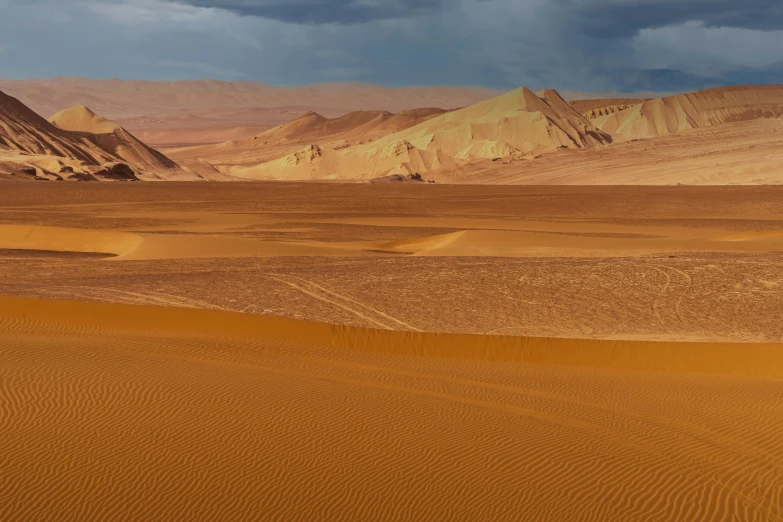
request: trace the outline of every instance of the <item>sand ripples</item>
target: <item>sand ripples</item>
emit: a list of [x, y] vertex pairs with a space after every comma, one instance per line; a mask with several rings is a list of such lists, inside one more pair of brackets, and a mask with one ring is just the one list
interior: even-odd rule
[[[3, 299], [0, 310], [0, 520], [783, 520], [783, 418], [780, 414], [783, 386], [779, 379], [603, 368], [598, 365], [523, 364], [499, 360], [413, 356], [401, 350], [339, 349], [322, 340], [327, 327], [312, 325], [312, 332], [291, 331], [294, 322], [213, 312], [74, 303], [70, 314], [63, 303]], [[401, 337], [406, 343], [418, 335], [426, 349], [427, 335], [410, 333]]]

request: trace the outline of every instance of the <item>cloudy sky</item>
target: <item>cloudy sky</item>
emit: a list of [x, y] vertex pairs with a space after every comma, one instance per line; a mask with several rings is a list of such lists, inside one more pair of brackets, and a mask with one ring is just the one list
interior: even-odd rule
[[753, 71], [783, 60], [783, 1], [775, 0], [0, 0], [0, 76], [8, 78], [50, 77], [60, 75], [132, 79], [186, 79], [209, 78], [262, 81], [282, 86], [329, 81], [362, 81], [394, 85], [481, 85], [505, 88], [521, 85], [588, 90], [678, 89], [681, 84], [755, 78]]

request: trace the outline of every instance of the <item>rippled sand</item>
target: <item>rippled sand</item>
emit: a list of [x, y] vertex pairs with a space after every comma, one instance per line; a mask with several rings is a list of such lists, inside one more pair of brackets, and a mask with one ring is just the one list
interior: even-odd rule
[[222, 312], [105, 304], [2, 298], [0, 304], [0, 415], [2, 419], [0, 493], [0, 519], [9, 520], [771, 520], [783, 516], [783, 417], [778, 415], [783, 394], [780, 345], [697, 345], [453, 336], [357, 329]]

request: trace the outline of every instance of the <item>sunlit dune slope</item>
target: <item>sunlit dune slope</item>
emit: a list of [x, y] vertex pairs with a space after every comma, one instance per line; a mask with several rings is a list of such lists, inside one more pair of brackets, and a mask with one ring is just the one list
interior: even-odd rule
[[22, 165], [28, 160], [27, 165], [34, 169], [35, 161], [50, 158], [55, 162], [57, 157], [79, 164], [97, 165], [113, 160], [107, 153], [87, 140], [72, 135], [55, 127], [14, 98], [0, 92], [0, 155], [2, 159]]
[[0, 89], [17, 98], [38, 113], [47, 116], [70, 107], [83, 105], [119, 124], [143, 142], [168, 155], [162, 148], [214, 143], [248, 138], [312, 111], [332, 118], [356, 111], [387, 111], [395, 113], [427, 107], [434, 107], [447, 110], [468, 106], [498, 95], [500, 91], [476, 87], [450, 87], [446, 86], [389, 88], [380, 85], [356, 83], [331, 83], [286, 87], [279, 87], [257, 82], [228, 82], [212, 80], [180, 81], [125, 81], [116, 79], [58, 78], [19, 80], [0, 79]]
[[[115, 261], [261, 257], [277, 256], [358, 257], [385, 255], [389, 254], [432, 257], [497, 258], [540, 257], [605, 258], [678, 253], [775, 253], [783, 250], [783, 231], [775, 230], [738, 234], [730, 229], [718, 228], [685, 229], [675, 227], [625, 228], [649, 233], [605, 232], [588, 232], [581, 226], [570, 224], [515, 223], [510, 220], [488, 220], [452, 219], [442, 224], [465, 229], [424, 237], [417, 229], [432, 222], [427, 218], [361, 218], [335, 221], [331, 224], [355, 225], [381, 228], [391, 226], [410, 227], [403, 237], [393, 240], [323, 241], [325, 240], [244, 237], [212, 229], [212, 233], [198, 233], [199, 225], [185, 225], [182, 230], [170, 229], [130, 232], [111, 229], [89, 229], [18, 224], [0, 224], [0, 250], [27, 251], [30, 256], [37, 251], [68, 253], [104, 254], [116, 256]], [[296, 229], [281, 229], [286, 233]], [[527, 227], [541, 227], [533, 231]]]
[[600, 99], [582, 99], [570, 101], [570, 105], [578, 112], [587, 118], [591, 119], [610, 112], [616, 112], [617, 109], [621, 110], [649, 100], [651, 98], [602, 98]]
[[0, 298], [0, 463], [0, 519], [7, 520], [466, 520], [711, 520], [774, 520], [783, 516], [783, 418], [778, 414], [783, 386], [778, 345], [704, 345], [543, 340], [373, 331], [222, 312]]
[[408, 110], [395, 114], [385, 111], [364, 111], [354, 112], [335, 118], [326, 118], [316, 113], [311, 112], [301, 117], [258, 135], [258, 139], [271, 140], [282, 140], [320, 139], [348, 132], [355, 132], [359, 135], [363, 135], [367, 139], [372, 139], [371, 133], [376, 134], [400, 131], [447, 112], [441, 109], [425, 109]]
[[524, 87], [498, 97], [467, 108], [445, 114], [400, 132], [390, 134], [371, 143], [337, 149], [313, 144], [283, 158], [256, 165], [228, 167], [222, 170], [230, 175], [251, 179], [373, 178], [390, 174], [423, 173], [479, 159], [498, 158], [513, 155], [520, 156], [565, 148], [591, 148], [610, 142], [612, 138], [594, 127], [590, 122], [577, 112], [554, 91], [543, 91], [537, 95]]
[[655, 138], [622, 142], [622, 137], [618, 135], [618, 143], [599, 149], [567, 151], [547, 155], [534, 161], [477, 162], [456, 170], [439, 172], [434, 178], [440, 183], [560, 185], [775, 185], [783, 183], [783, 173], [779, 167], [783, 162], [783, 118], [763, 118], [754, 120], [729, 123], [689, 130]]
[[179, 167], [176, 163], [157, 151], [145, 145], [121, 127], [93, 112], [85, 106], [76, 106], [57, 113], [48, 120], [58, 128], [80, 135], [96, 144], [99, 148], [124, 161], [141, 171], [153, 173], [169, 173], [167, 177], [176, 176]]
[[600, 129], [613, 135], [628, 139], [653, 137], [671, 134], [693, 129], [718, 125], [723, 123], [765, 118], [775, 118], [783, 115], [783, 86], [777, 85], [724, 87], [647, 101], [624, 110], [601, 115], [593, 121]]
[[334, 118], [327, 118], [319, 114], [312, 112], [247, 139], [230, 141], [218, 144], [181, 149], [172, 151], [172, 157], [198, 170], [198, 165], [192, 165], [199, 161], [207, 161], [216, 166], [255, 164], [282, 157], [312, 143], [321, 143], [324, 148], [336, 150], [365, 143], [389, 134], [403, 130], [443, 114], [445, 109], [415, 109], [394, 114], [384, 111], [358, 111]]
[[123, 232], [42, 226], [20, 225], [8, 225], [0, 224], [0, 249], [21, 250], [38, 250], [60, 252], [72, 252], [98, 254], [125, 255], [136, 249], [143, 241], [142, 237], [133, 233]]
[[583, 113], [583, 116], [589, 119], [595, 119], [600, 117], [609, 115], [617, 113], [633, 107], [637, 104], [628, 104], [622, 103], [620, 104], [610, 105], [590, 110]]
[[[566, 102], [553, 90], [535, 94], [523, 88], [473, 106], [435, 117], [404, 130], [379, 136], [367, 127], [344, 140], [323, 130], [358, 118], [330, 120], [312, 113], [250, 140], [179, 151], [191, 163], [207, 164], [216, 172], [243, 179], [369, 179], [417, 173], [438, 182], [459, 183], [697, 184], [776, 183], [781, 179], [775, 169], [777, 129], [783, 110], [783, 85], [727, 87], [650, 100], [630, 98]], [[642, 138], [655, 138], [656, 142], [630, 150], [616, 145]], [[684, 135], [679, 143], [660, 140], [669, 135]], [[753, 154], [753, 149], [770, 149], [772, 154]], [[670, 161], [671, 152], [678, 156], [676, 163]], [[702, 130], [702, 134], [685, 134]]]
[[83, 107], [74, 108], [56, 115], [51, 122], [39, 116], [16, 99], [0, 92], [0, 174], [17, 175], [21, 178], [94, 180], [99, 179], [137, 179], [138, 175], [147, 175], [153, 179], [166, 178], [182, 173], [178, 166], [172, 161], [138, 141], [125, 131]]

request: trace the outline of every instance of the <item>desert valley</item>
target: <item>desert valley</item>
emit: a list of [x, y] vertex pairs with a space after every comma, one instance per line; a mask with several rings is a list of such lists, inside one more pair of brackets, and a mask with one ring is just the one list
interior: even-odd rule
[[587, 94], [455, 87], [388, 88], [362, 84], [327, 84], [290, 88], [236, 82], [134, 82], [63, 78], [0, 81], [0, 430], [0, 520], [550, 520], [783, 521], [783, 181], [783, 85], [725, 86], [680, 94]]

